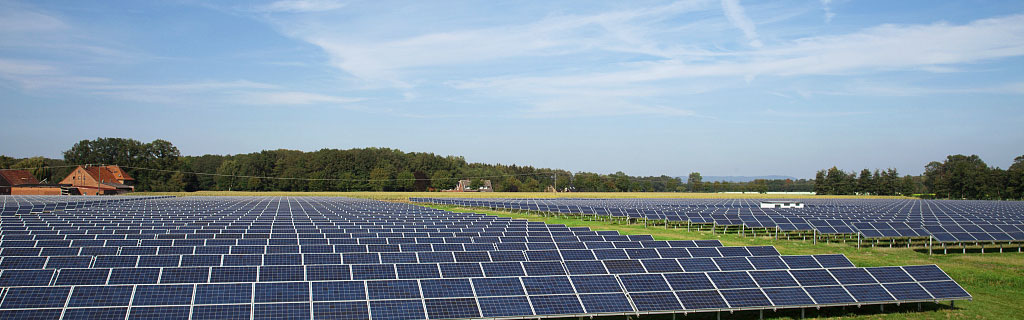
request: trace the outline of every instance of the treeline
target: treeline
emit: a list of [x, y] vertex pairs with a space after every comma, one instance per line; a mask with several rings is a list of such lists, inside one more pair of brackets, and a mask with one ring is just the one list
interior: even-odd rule
[[756, 180], [749, 182], [703, 182], [700, 173], [691, 173], [685, 184], [678, 178], [666, 176], [630, 176], [622, 172], [602, 174], [513, 165], [469, 163], [462, 157], [436, 155], [432, 153], [404, 152], [388, 148], [326, 149], [310, 152], [287, 150], [273, 150], [233, 155], [182, 156], [172, 142], [157, 140], [147, 143], [125, 138], [98, 138], [94, 140], [82, 140], [63, 153], [64, 160], [35, 157], [22, 159], [0, 156], [0, 168], [27, 168], [39, 179], [51, 183], [59, 183], [78, 164], [115, 164], [121, 166], [136, 179], [136, 191], [188, 191], [211, 190], [262, 191], [421, 191], [453, 189], [459, 179], [471, 179], [471, 186], [481, 186], [483, 180], [491, 180], [493, 189], [500, 192], [545, 191], [555, 185], [559, 191], [600, 192], [813, 192], [826, 195], [909, 195], [922, 194], [939, 198], [972, 199], [1024, 199], [1024, 156], [1017, 157], [1007, 170], [989, 167], [978, 156], [951, 155], [945, 161], [928, 163], [922, 176], [901, 175], [894, 169], [846, 172], [835, 167], [818, 171], [814, 180]]
[[978, 155], [950, 155], [943, 162], [933, 161], [926, 165], [924, 174], [920, 176], [905, 175], [901, 177], [896, 169], [876, 170], [872, 171], [865, 169], [858, 174], [851, 172], [847, 173], [835, 167], [817, 171], [814, 182], [814, 190], [817, 194], [838, 195], [868, 194], [873, 195], [920, 195], [927, 198], [949, 199], [1016, 200], [1024, 198], [1024, 156], [1015, 157], [1013, 164], [1006, 170], [996, 167], [989, 167]]
[[699, 172], [694, 172], [689, 174], [685, 187], [685, 191], [692, 192], [708, 192], [712, 193], [723, 192], [756, 192], [760, 193], [773, 192], [810, 192], [814, 191], [814, 181], [803, 179], [791, 180], [793, 179], [758, 179], [748, 182], [734, 182], [722, 181], [704, 182], [703, 178]]
[[935, 197], [940, 198], [971, 199], [1024, 199], [1024, 156], [1015, 157], [1013, 164], [1006, 170], [996, 167], [990, 167], [976, 155], [967, 156], [963, 155], [950, 155], [942, 162], [933, 161], [926, 165], [924, 174], [926, 186]]
[[925, 191], [920, 177], [910, 176], [900, 176], [897, 170], [892, 168], [884, 170], [877, 169], [873, 171], [866, 169], [861, 170], [859, 174], [852, 172], [848, 173], [835, 167], [824, 170], [819, 170], [816, 174], [814, 182], [814, 193], [821, 195], [908, 195], [924, 193]]
[[136, 191], [188, 191], [211, 190], [260, 191], [420, 191], [453, 189], [459, 179], [471, 179], [473, 187], [481, 185], [483, 180], [491, 180], [494, 191], [505, 192], [529, 191], [540, 192], [556, 185], [559, 190], [640, 192], [678, 191], [682, 181], [668, 176], [635, 177], [620, 172], [613, 174], [575, 173], [564, 170], [512, 165], [469, 163], [462, 157], [437, 155], [430, 153], [405, 152], [386, 148], [370, 148], [343, 150], [326, 149], [310, 152], [287, 150], [272, 150], [234, 155], [183, 156], [169, 141], [161, 140], [145, 143], [133, 139], [113, 138], [100, 138], [93, 140], [82, 140], [63, 153], [64, 160], [38, 158], [18, 159], [0, 156], [0, 168], [43, 168], [33, 170], [37, 177], [56, 183], [74, 168], [51, 168], [71, 164], [115, 164], [121, 166], [136, 179]]

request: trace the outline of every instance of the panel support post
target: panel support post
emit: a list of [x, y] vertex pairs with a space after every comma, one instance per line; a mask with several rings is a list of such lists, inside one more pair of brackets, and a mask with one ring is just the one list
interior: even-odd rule
[[805, 308], [800, 308], [800, 318], [803, 319], [805, 318]]
[[761, 309], [759, 311], [759, 319], [762, 320], [764, 319], [763, 311], [765, 310]]

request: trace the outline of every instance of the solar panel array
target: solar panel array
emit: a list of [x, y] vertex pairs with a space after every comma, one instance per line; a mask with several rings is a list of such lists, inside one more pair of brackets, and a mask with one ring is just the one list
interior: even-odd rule
[[782, 256], [771, 246], [728, 247], [715, 240], [659, 241], [648, 235], [630, 235], [470, 213], [455, 213], [406, 204], [339, 198], [193, 197], [106, 202], [74, 209], [0, 215], [0, 319], [419, 319], [538, 318], [597, 315], [694, 312], [813, 307], [971, 299], [970, 295], [935, 265], [857, 268], [843, 255]]
[[411, 198], [415, 202], [491, 208], [619, 217], [642, 218], [675, 222], [708, 223], [755, 228], [768, 228], [786, 231], [812, 230], [824, 234], [858, 233], [865, 238], [889, 238], [930, 237], [937, 242], [1005, 242], [1024, 241], [1024, 202], [1002, 201], [923, 200], [905, 199], [878, 200], [870, 199], [806, 199], [804, 208], [777, 209], [759, 207], [762, 200], [750, 199], [478, 199], [456, 198]]

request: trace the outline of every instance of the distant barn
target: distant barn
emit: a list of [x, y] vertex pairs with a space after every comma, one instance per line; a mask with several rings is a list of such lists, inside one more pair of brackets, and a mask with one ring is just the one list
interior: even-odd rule
[[0, 170], [0, 194], [7, 195], [62, 195], [62, 190], [61, 186], [52, 184], [41, 184], [39, 180], [35, 178], [33, 174], [27, 170], [6, 170]]
[[134, 183], [135, 179], [130, 176], [122, 169], [114, 164], [107, 166], [79, 166], [60, 182], [60, 184], [67, 184], [77, 189], [80, 194], [85, 195], [111, 195], [122, 194], [134, 191]]

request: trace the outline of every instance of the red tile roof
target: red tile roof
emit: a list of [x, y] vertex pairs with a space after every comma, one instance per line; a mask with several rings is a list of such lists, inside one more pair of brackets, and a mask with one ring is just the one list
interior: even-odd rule
[[5, 181], [11, 185], [32, 184], [39, 184], [40, 182], [27, 170], [0, 170], [0, 175]]

